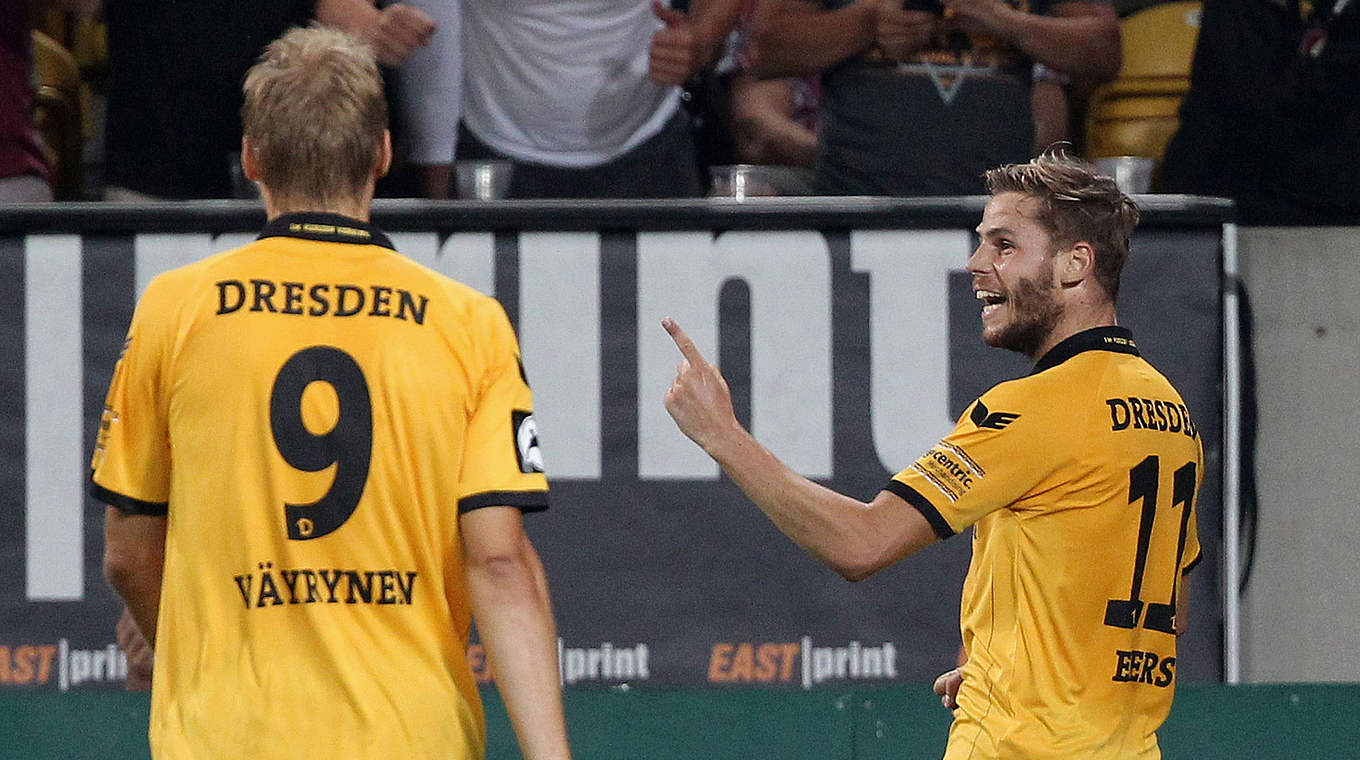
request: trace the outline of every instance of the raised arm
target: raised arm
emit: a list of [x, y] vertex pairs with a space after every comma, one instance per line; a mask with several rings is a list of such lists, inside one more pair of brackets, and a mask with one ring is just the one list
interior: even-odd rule
[[760, 77], [794, 76], [817, 73], [874, 48], [887, 59], [902, 60], [928, 42], [937, 29], [938, 21], [932, 14], [922, 11], [902, 10], [900, 3], [893, 0], [860, 0], [838, 9], [822, 9], [815, 3], [804, 0], [758, 0], [753, 23], [755, 40], [752, 52], [752, 71]]
[[727, 384], [718, 369], [707, 362], [681, 328], [670, 319], [662, 321], [684, 358], [665, 400], [666, 408], [682, 431], [716, 460], [726, 473], [783, 533], [821, 562], [849, 580], [860, 580], [937, 540], [937, 536], [923, 515], [901, 498], [883, 490], [868, 504], [840, 494], [797, 474], [756, 441], [735, 419]]
[[1110, 4], [1077, 0], [1056, 4], [1050, 16], [1025, 12], [998, 0], [943, 0], [950, 22], [968, 31], [993, 35], [1011, 44], [1038, 62], [1057, 72], [1096, 83], [1116, 77], [1122, 62], [1122, 50], [1117, 14]]
[[317, 0], [314, 11], [317, 21], [344, 30], [369, 41], [380, 63], [386, 66], [402, 66], [415, 50], [428, 44], [435, 29], [435, 23], [424, 11], [409, 4], [393, 3], [380, 8], [370, 0]]
[[737, 23], [741, 9], [741, 0], [693, 0], [689, 13], [671, 8], [659, 0], [652, 0], [653, 12], [664, 25], [653, 37], [649, 51], [649, 76], [658, 83], [679, 86], [703, 69], [713, 64], [721, 55], [726, 39]]
[[873, 44], [875, 26], [870, 2], [861, 1], [836, 10], [822, 10], [816, 4], [802, 0], [758, 0], [753, 22], [755, 39], [752, 62], [754, 72], [763, 77], [799, 75], [819, 72], [867, 49]]
[[569, 759], [569, 755], [557, 662], [556, 633], [545, 576], [540, 559], [523, 529], [520, 510], [508, 507], [486, 507], [465, 513], [460, 519], [470, 601], [476, 625], [525, 760]]

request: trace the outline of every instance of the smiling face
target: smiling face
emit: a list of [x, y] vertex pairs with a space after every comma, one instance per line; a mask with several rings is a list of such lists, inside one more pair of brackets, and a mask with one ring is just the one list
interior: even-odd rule
[[988, 345], [1015, 351], [1036, 359], [1049, 347], [1051, 337], [1063, 316], [1063, 306], [1059, 299], [1060, 285], [1056, 270], [1056, 248], [1050, 234], [1037, 219], [1038, 199], [1016, 192], [996, 194], [988, 203], [977, 229], [981, 241], [966, 265], [973, 278], [973, 291], [982, 304], [982, 338]]

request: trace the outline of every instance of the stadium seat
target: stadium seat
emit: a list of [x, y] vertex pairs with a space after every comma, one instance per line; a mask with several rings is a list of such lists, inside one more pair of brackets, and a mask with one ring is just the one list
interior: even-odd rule
[[31, 33], [35, 84], [34, 120], [53, 169], [53, 192], [56, 200], [72, 200], [81, 198], [83, 131], [81, 96], [81, 78], [79, 68], [71, 53], [43, 32], [35, 30]]
[[1201, 1], [1185, 0], [1144, 8], [1122, 19], [1120, 25], [1123, 42], [1123, 64], [1116, 80], [1094, 90], [1088, 103], [1085, 128], [1087, 156], [1091, 158], [1126, 155], [1162, 159], [1167, 144], [1178, 127], [1178, 108], [1189, 86], [1189, 77], [1195, 44], [1198, 36]]

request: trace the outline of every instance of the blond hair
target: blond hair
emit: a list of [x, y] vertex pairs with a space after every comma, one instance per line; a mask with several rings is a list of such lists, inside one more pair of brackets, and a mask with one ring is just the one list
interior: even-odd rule
[[1017, 192], [1037, 199], [1039, 203], [1038, 221], [1047, 229], [1056, 247], [1065, 248], [1080, 242], [1089, 242], [1095, 253], [1095, 277], [1113, 299], [1117, 297], [1121, 272], [1130, 250], [1130, 236], [1139, 219], [1139, 212], [1133, 201], [1119, 189], [1111, 178], [1094, 173], [1088, 166], [1059, 150], [1049, 151], [1027, 163], [1007, 165], [988, 171], [985, 176], [988, 191], [994, 195], [1006, 192]]
[[388, 117], [381, 76], [371, 48], [357, 38], [339, 30], [315, 25], [307, 28], [293, 28], [269, 45], [244, 79], [243, 131], [253, 150], [261, 181], [278, 198], [297, 203], [321, 205], [358, 198], [365, 193], [381, 154]]

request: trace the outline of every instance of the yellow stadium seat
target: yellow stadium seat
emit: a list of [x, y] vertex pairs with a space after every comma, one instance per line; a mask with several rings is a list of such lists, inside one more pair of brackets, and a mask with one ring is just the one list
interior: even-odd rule
[[1125, 155], [1150, 157], [1159, 160], [1163, 157], [1167, 143], [1178, 128], [1178, 108], [1187, 90], [1194, 48], [1198, 36], [1201, 1], [1184, 0], [1154, 6], [1135, 12], [1120, 22], [1123, 45], [1123, 63], [1117, 79], [1094, 90], [1088, 103], [1085, 128], [1087, 156], [1091, 158]]
[[83, 115], [83, 132], [86, 142], [102, 132], [102, 124], [98, 122], [103, 112], [96, 104], [97, 93], [101, 93], [108, 73], [108, 54], [107, 25], [103, 20], [81, 19], [76, 22], [69, 35], [70, 41], [66, 46], [79, 67], [81, 78], [81, 99]]
[[83, 134], [80, 70], [70, 52], [43, 32], [35, 30], [31, 33], [35, 82], [35, 99], [34, 120], [53, 168], [53, 190], [56, 200], [78, 199], [81, 193]]

